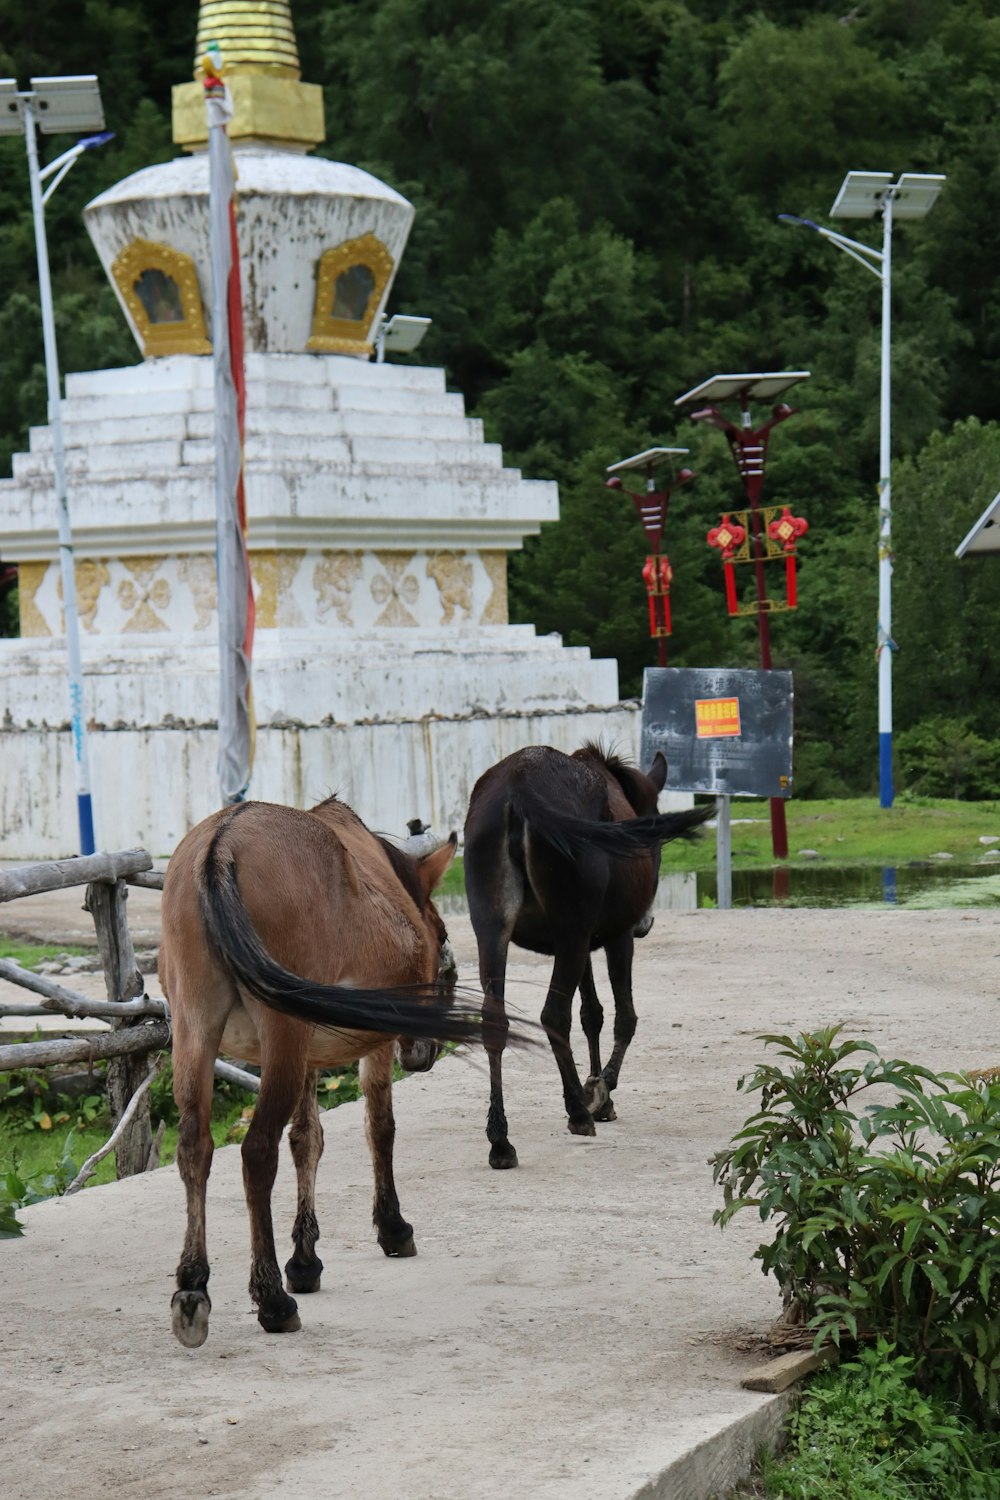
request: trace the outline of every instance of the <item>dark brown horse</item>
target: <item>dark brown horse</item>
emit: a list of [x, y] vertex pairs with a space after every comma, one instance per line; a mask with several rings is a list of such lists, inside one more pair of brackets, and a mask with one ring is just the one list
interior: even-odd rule
[[213, 814], [186, 836], [172, 858], [164, 884], [159, 972], [173, 1019], [174, 1092], [180, 1116], [177, 1162], [187, 1195], [187, 1231], [171, 1308], [174, 1333], [185, 1346], [196, 1347], [207, 1338], [210, 1311], [204, 1201], [214, 1147], [210, 1128], [214, 1060], [220, 1051], [261, 1065], [261, 1090], [242, 1149], [244, 1182], [251, 1226], [250, 1292], [261, 1324], [270, 1333], [300, 1328], [296, 1302], [284, 1291], [274, 1246], [270, 1203], [282, 1130], [291, 1119], [290, 1143], [298, 1183], [298, 1210], [292, 1233], [294, 1251], [285, 1268], [289, 1292], [318, 1291], [323, 1266], [316, 1253], [315, 1178], [323, 1140], [316, 1099], [316, 1070], [359, 1060], [375, 1183], [373, 1218], [379, 1244], [387, 1256], [415, 1255], [412, 1227], [402, 1218], [392, 1172], [394, 1129], [391, 1088], [395, 1038], [404, 1067], [430, 1067], [440, 1041], [477, 1039], [482, 1025], [477, 1012], [454, 1007], [440, 980], [447, 935], [429, 895], [453, 857], [457, 837], [418, 860], [371, 833], [350, 809], [333, 798], [306, 812], [265, 803], [248, 802]]
[[[517, 1166], [517, 1155], [509, 1140], [502, 1090], [502, 1055], [507, 1022], [503, 992], [509, 943], [555, 958], [543, 1016], [561, 1077], [570, 1133], [594, 1136], [594, 1119], [615, 1119], [611, 1096], [636, 1025], [631, 978], [635, 936], [648, 933], [663, 842], [688, 835], [715, 811], [711, 806], [657, 816], [657, 801], [666, 779], [666, 761], [658, 752], [647, 774], [590, 743], [570, 756], [548, 746], [530, 747], [514, 753], [487, 771], [474, 786], [465, 827], [465, 879], [471, 918], [478, 943], [491, 1081], [487, 1130], [490, 1165], [499, 1169]], [[590, 952], [604, 947], [615, 1004], [614, 1046], [607, 1064], [601, 1068], [599, 1042], [604, 1016], [594, 984]], [[577, 987], [581, 995], [581, 1020], [590, 1048], [590, 1079], [581, 1084], [570, 1046], [571, 1006]]]

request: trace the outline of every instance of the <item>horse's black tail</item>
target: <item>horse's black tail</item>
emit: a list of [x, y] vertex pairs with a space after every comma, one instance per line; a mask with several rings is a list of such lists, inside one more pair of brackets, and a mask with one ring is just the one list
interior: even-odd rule
[[328, 985], [304, 979], [281, 966], [265, 949], [239, 892], [234, 861], [222, 861], [214, 848], [205, 862], [199, 896], [204, 927], [210, 943], [228, 972], [247, 993], [274, 1010], [333, 1031], [372, 1032], [446, 1042], [484, 1042], [483, 1025], [478, 1006], [456, 1003], [435, 984], [367, 989], [349, 985]]
[[616, 858], [628, 858], [639, 852], [678, 838], [693, 839], [699, 826], [716, 814], [715, 804], [711, 804], [671, 813], [657, 814], [620, 821], [608, 821], [580, 818], [554, 809], [545, 800], [521, 789], [514, 800], [514, 807], [531, 832], [568, 860], [573, 861], [587, 849], [599, 849]]

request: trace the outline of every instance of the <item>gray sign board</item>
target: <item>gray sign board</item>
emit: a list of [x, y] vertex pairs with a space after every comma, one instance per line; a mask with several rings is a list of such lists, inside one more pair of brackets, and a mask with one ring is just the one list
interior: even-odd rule
[[668, 765], [666, 789], [728, 796], [785, 797], [792, 795], [793, 687], [792, 672], [770, 670], [647, 668], [644, 675], [641, 730], [641, 765], [647, 768], [657, 750], [664, 752]]

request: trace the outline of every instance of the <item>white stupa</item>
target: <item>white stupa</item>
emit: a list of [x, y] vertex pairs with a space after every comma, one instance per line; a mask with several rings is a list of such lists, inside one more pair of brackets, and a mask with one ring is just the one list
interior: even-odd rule
[[[321, 90], [301, 82], [289, 5], [202, 0], [197, 48], [219, 41], [232, 94], [247, 357], [246, 485], [250, 558], [258, 605], [252, 676], [258, 736], [250, 796], [307, 806], [336, 790], [374, 827], [399, 834], [416, 815], [440, 830], [461, 826], [472, 782], [490, 763], [524, 743], [547, 742], [568, 750], [599, 734], [635, 750], [637, 709], [618, 702], [617, 666], [507, 620], [506, 554], [559, 515], [555, 484], [528, 481], [504, 463], [438, 369], [371, 361], [373, 343], [414, 216], [409, 202], [358, 168], [306, 155], [324, 136]], [[218, 645], [215, 612], [214, 449], [206, 128], [201, 86], [194, 82], [174, 89], [174, 137], [191, 154], [131, 175], [88, 204], [84, 220], [143, 356], [134, 367], [68, 375], [63, 408], [98, 846], [170, 852], [187, 829], [217, 806]], [[0, 642], [0, 858], [70, 855], [78, 847], [49, 428], [39, 427], [0, 488], [0, 552], [19, 566], [21, 639]]]

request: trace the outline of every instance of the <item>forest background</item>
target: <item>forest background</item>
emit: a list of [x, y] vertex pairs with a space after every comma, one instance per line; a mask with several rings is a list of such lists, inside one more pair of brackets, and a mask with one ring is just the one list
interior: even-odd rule
[[[304, 79], [324, 85], [328, 143], [317, 153], [365, 167], [413, 200], [418, 215], [393, 293], [393, 309], [434, 318], [418, 361], [441, 365], [513, 466], [560, 483], [561, 519], [510, 559], [511, 616], [618, 660], [622, 695], [639, 693], [643, 666], [655, 662], [640, 571], [646, 542], [628, 499], [604, 488], [606, 464], [655, 444], [689, 446], [696, 479], [673, 497], [665, 540], [674, 569], [671, 666], [752, 666], [758, 663], [755, 621], [727, 619], [720, 563], [704, 536], [743, 496], [723, 438], [675, 409], [675, 398], [717, 371], [810, 369], [792, 398], [799, 411], [772, 438], [764, 503], [789, 504], [811, 524], [800, 552], [798, 611], [772, 618], [774, 664], [795, 672], [797, 793], [809, 797], [871, 792], [877, 785], [877, 516], [880, 290], [877, 280], [817, 236], [777, 221], [783, 211], [824, 221], [847, 169], [945, 172], [948, 181], [930, 217], [894, 231], [893, 388], [894, 689], [898, 787], [912, 794], [1000, 796], [1000, 558], [954, 559], [954, 549], [1000, 486], [1000, 22], [989, 0], [875, 0], [859, 4], [769, 0], [752, 11], [730, 0], [291, 0]], [[70, 371], [135, 363], [137, 351], [81, 223], [82, 205], [133, 170], [171, 158], [170, 87], [193, 76], [196, 0], [35, 0], [31, 7], [0, 0], [0, 74], [15, 78], [97, 72], [114, 142], [82, 158], [47, 210], [61, 368]], [[23, 139], [0, 137], [0, 474], [47, 410], [38, 293]], [[879, 246], [881, 224], [858, 221], [838, 227]], [[0, 603], [0, 632], [16, 632], [15, 594]], [[68, 142], [46, 138], [49, 160]]]

